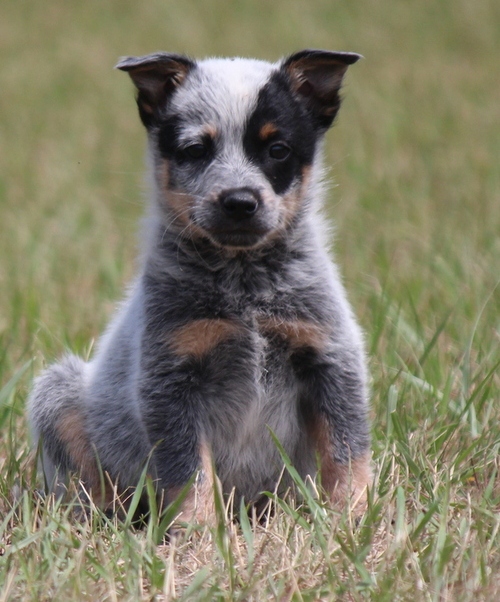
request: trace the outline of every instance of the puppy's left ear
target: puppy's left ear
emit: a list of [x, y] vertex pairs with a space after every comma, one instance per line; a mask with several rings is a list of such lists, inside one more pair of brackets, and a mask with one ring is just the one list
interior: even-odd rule
[[347, 52], [335, 52], [319, 50], [303, 50], [288, 57], [282, 63], [282, 67], [289, 76], [293, 90], [306, 104], [311, 111], [319, 128], [325, 130], [330, 127], [340, 107], [341, 99], [339, 92], [341, 88], [343, 79], [349, 65], [353, 64], [363, 57], [359, 54]]
[[128, 72], [138, 91], [137, 102], [141, 119], [147, 129], [152, 126], [165, 107], [171, 95], [184, 81], [189, 73], [195, 66], [195, 62], [185, 56], [171, 53], [160, 52], [140, 57], [123, 57], [115, 68]]

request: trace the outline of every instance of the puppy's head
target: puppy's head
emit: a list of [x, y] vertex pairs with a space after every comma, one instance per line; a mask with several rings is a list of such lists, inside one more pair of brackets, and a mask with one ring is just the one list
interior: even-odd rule
[[160, 206], [170, 227], [189, 237], [202, 237], [221, 247], [249, 249], [284, 233], [299, 219], [304, 207], [309, 175], [320, 139], [333, 122], [340, 105], [339, 92], [346, 69], [360, 58], [359, 54], [305, 49], [275, 64], [247, 59], [212, 59], [196, 62], [182, 55], [159, 53], [141, 57], [126, 57], [116, 67], [129, 73], [138, 91], [137, 101], [142, 122], [147, 128], [154, 159]]

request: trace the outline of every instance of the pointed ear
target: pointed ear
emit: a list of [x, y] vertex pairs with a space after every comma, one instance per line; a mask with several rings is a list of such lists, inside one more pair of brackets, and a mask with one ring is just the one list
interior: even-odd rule
[[161, 52], [140, 57], [122, 57], [115, 68], [128, 72], [138, 90], [137, 101], [141, 120], [148, 129], [155, 123], [159, 113], [166, 103], [169, 97], [178, 86], [182, 84], [190, 70], [195, 66], [195, 62], [182, 55]]
[[344, 52], [334, 52], [319, 50], [303, 50], [290, 56], [283, 61], [282, 67], [288, 74], [294, 91], [306, 104], [313, 114], [320, 129], [327, 129], [332, 123], [340, 107], [341, 99], [339, 94], [343, 79], [348, 66], [358, 61], [362, 56], [356, 53]]

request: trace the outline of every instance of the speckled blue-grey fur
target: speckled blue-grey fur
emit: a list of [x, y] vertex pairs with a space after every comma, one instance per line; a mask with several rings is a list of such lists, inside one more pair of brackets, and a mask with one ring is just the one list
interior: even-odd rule
[[[150, 468], [166, 500], [200, 468], [200, 445], [208, 446], [224, 490], [255, 501], [264, 490], [274, 490], [282, 472], [282, 463], [268, 430], [274, 431], [301, 474], [315, 476], [317, 469], [317, 444], [312, 424], [327, 424], [328, 442], [323, 444], [335, 465], [345, 466], [369, 454], [369, 433], [365, 359], [361, 335], [336, 269], [326, 249], [322, 199], [321, 142], [341, 103], [338, 94], [346, 68], [360, 57], [356, 54], [305, 50], [275, 64], [245, 59], [212, 59], [196, 62], [186, 57], [164, 53], [122, 60], [117, 67], [129, 72], [137, 88], [140, 116], [147, 129], [153, 191], [143, 236], [143, 256], [138, 276], [89, 363], [71, 356], [45, 371], [36, 381], [29, 403], [29, 415], [35, 438], [42, 437], [43, 465], [49, 485], [57, 490], [70, 472], [80, 470], [59, 426], [66, 412], [80, 414], [87, 442], [103, 470], [123, 489], [134, 485], [151, 453]], [[216, 320], [228, 330], [208, 348], [194, 351], [180, 333], [190, 324]], [[302, 325], [319, 335], [310, 340], [299, 333]], [[287, 335], [286, 324], [298, 335]]]

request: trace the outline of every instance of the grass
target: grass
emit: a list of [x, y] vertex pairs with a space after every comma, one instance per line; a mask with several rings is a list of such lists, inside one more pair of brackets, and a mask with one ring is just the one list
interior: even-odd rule
[[[500, 5], [493, 0], [424, 0], [420, 2], [239, 0], [117, 2], [31, 3], [9, 0], [2, 4], [0, 24], [0, 212], [0, 600], [331, 600], [494, 601], [500, 598], [500, 270], [500, 102], [497, 56], [500, 52]], [[71, 506], [39, 499], [23, 407], [34, 374], [68, 349], [87, 356], [134, 271], [137, 223], [142, 213], [144, 136], [135, 109], [129, 80], [111, 69], [118, 56], [167, 49], [195, 55], [247, 55], [273, 59], [304, 46], [359, 51], [367, 58], [350, 71], [339, 122], [327, 139], [327, 157], [336, 186], [329, 191], [328, 210], [336, 225], [335, 251], [352, 301], [366, 333], [372, 373], [373, 454], [376, 477], [368, 511], [356, 527], [348, 513], [340, 515], [309, 497], [299, 506], [291, 500], [276, 500], [277, 511], [267, 525], [233, 524], [219, 506], [218, 524], [211, 529], [191, 528], [168, 544], [159, 543], [163, 527], [159, 520], [140, 532], [93, 512], [85, 523], [74, 520]]]

